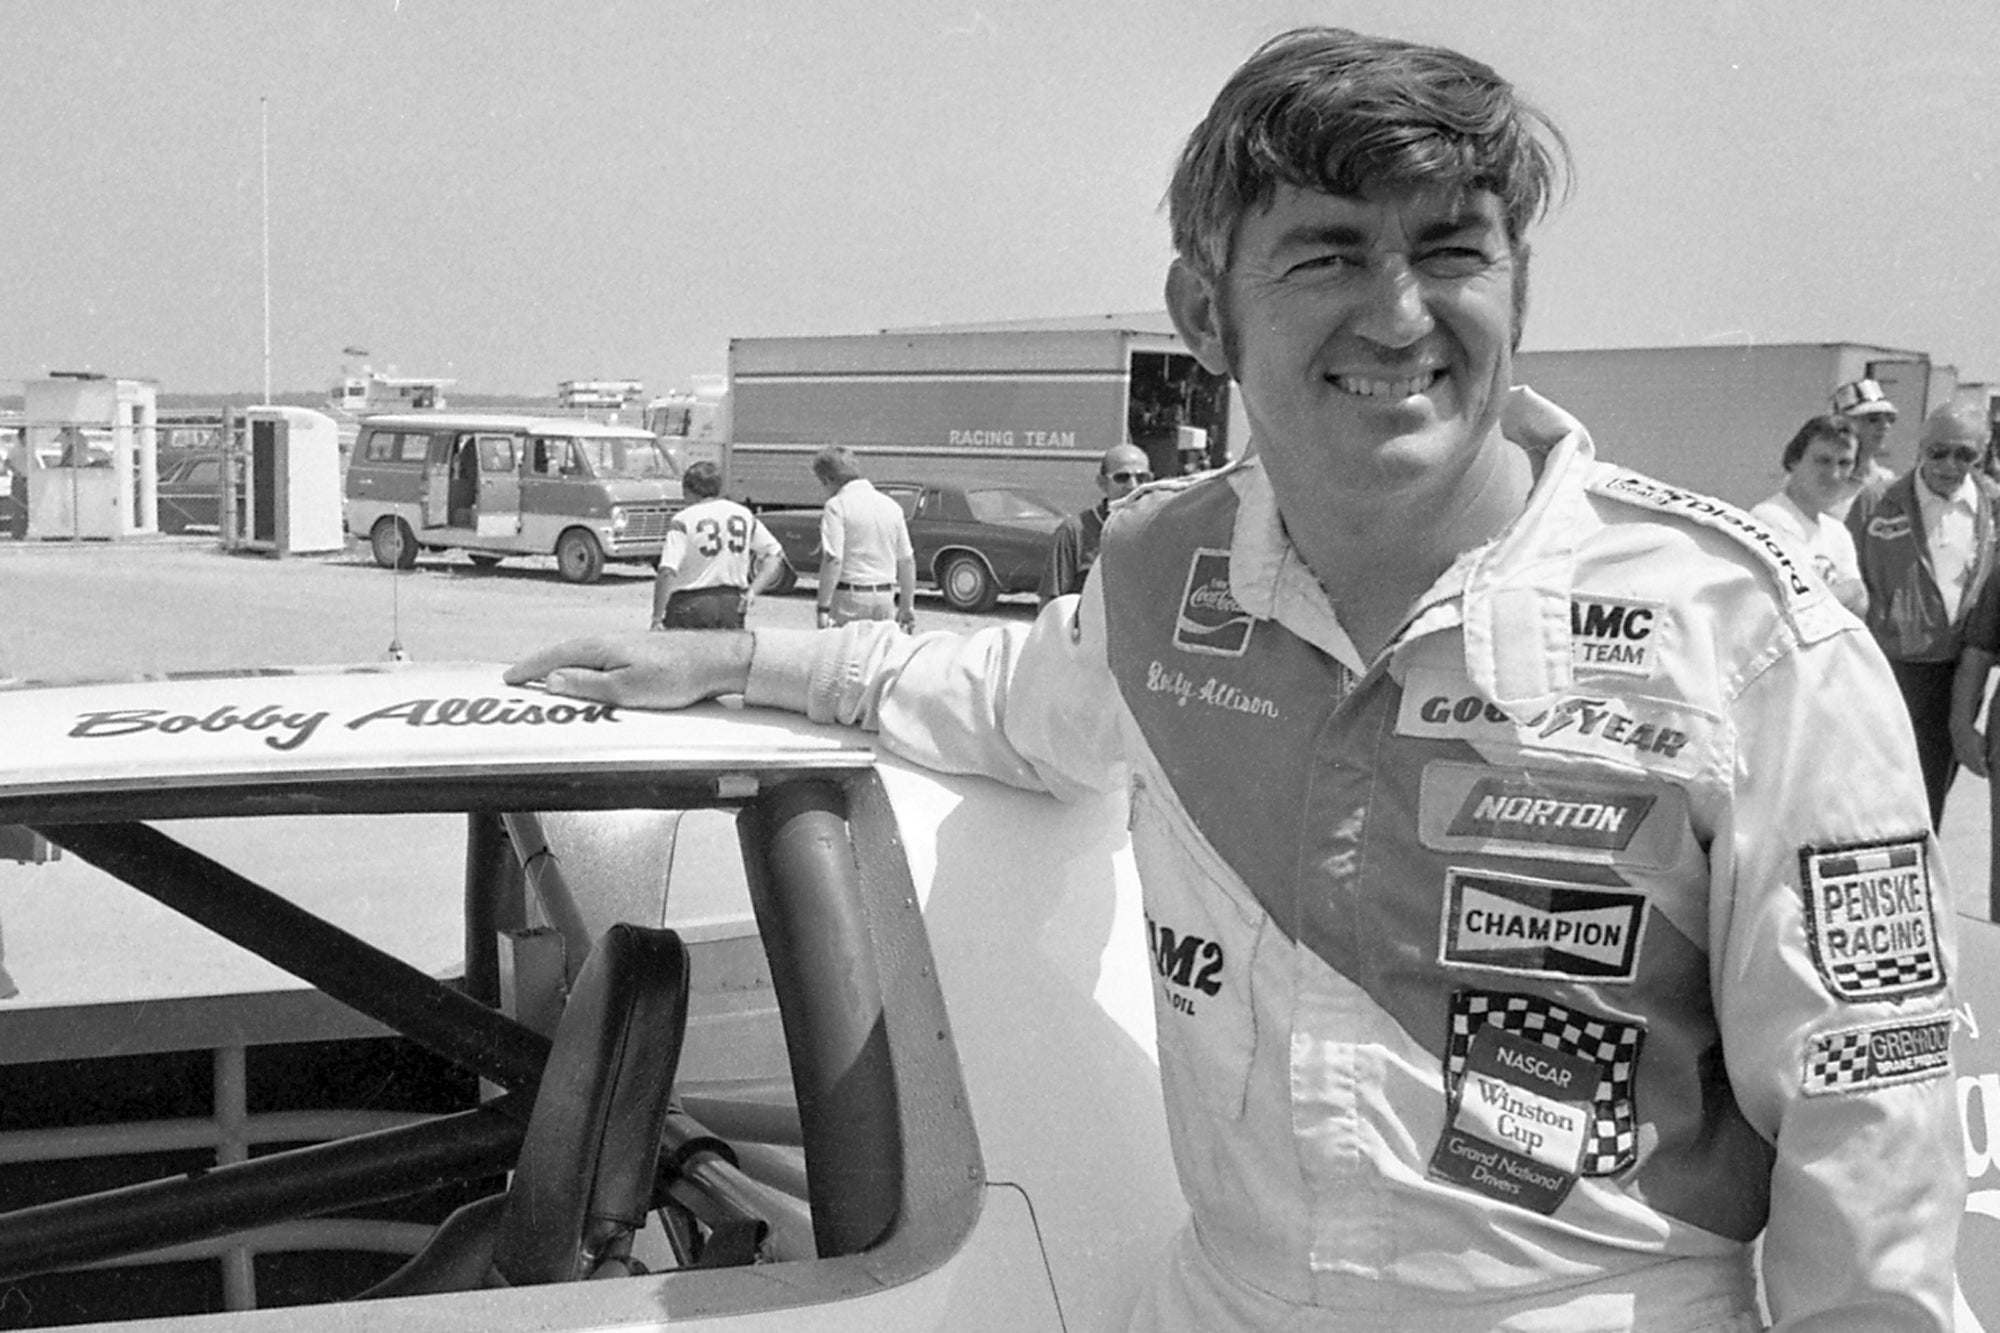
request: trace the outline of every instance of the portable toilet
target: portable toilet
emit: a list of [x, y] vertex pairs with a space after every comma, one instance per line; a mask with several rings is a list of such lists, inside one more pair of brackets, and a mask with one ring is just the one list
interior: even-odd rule
[[324, 413], [297, 407], [274, 405], [245, 408], [242, 452], [237, 458], [224, 511], [224, 546], [281, 555], [344, 550], [338, 423]]

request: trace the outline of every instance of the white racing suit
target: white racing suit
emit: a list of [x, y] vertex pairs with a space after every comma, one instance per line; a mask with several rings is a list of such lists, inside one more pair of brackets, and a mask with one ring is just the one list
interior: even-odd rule
[[878, 729], [892, 749], [921, 763], [1057, 792], [1128, 784], [1153, 957], [1162, 1078], [1176, 1161], [1193, 1218], [1139, 1322], [1164, 1329], [1681, 1330], [1759, 1327], [1750, 1248], [1761, 1233], [1769, 1310], [1778, 1327], [1887, 1330], [1948, 1328], [1964, 1175], [1950, 1054], [1953, 922], [1901, 697], [1866, 631], [1762, 529], [1736, 510], [1598, 462], [1582, 428], [1543, 400], [1516, 389], [1508, 433], [1535, 446], [1540, 476], [1523, 517], [1448, 570], [1380, 661], [1360, 661], [1318, 584], [1283, 537], [1267, 478], [1254, 460], [1121, 506], [1084, 594], [968, 638], [859, 627], [756, 648], [748, 697]]

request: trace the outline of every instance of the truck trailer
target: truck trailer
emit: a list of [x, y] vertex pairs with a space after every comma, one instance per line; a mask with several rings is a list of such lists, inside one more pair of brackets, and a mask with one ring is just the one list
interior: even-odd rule
[[1063, 511], [1085, 508], [1100, 496], [1094, 481], [1101, 454], [1114, 445], [1130, 442], [1148, 453], [1155, 476], [1168, 477], [1220, 465], [1241, 448], [1248, 434], [1239, 416], [1233, 424], [1230, 382], [1203, 369], [1160, 314], [1122, 324], [893, 331], [867, 335], [739, 338], [730, 342], [725, 493], [757, 508], [819, 504], [823, 497], [809, 466], [814, 452], [831, 443], [850, 447], [871, 479], [1012, 489], [1048, 500]]

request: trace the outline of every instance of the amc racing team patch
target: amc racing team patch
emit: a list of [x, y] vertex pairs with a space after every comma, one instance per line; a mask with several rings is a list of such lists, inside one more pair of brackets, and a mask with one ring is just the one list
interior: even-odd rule
[[1921, 837], [1878, 844], [1800, 850], [1801, 876], [1810, 946], [1819, 977], [1834, 996], [1851, 1001], [1879, 1001], [1937, 991], [1946, 985], [1944, 962], [1936, 931], [1936, 910], [1924, 841]]

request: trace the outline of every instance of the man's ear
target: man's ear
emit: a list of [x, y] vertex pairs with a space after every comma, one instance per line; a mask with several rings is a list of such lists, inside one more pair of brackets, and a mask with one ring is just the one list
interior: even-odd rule
[[1215, 374], [1229, 376], [1231, 371], [1224, 333], [1222, 311], [1212, 284], [1177, 257], [1170, 266], [1166, 281], [1165, 294], [1168, 312], [1181, 338], [1204, 368]]

